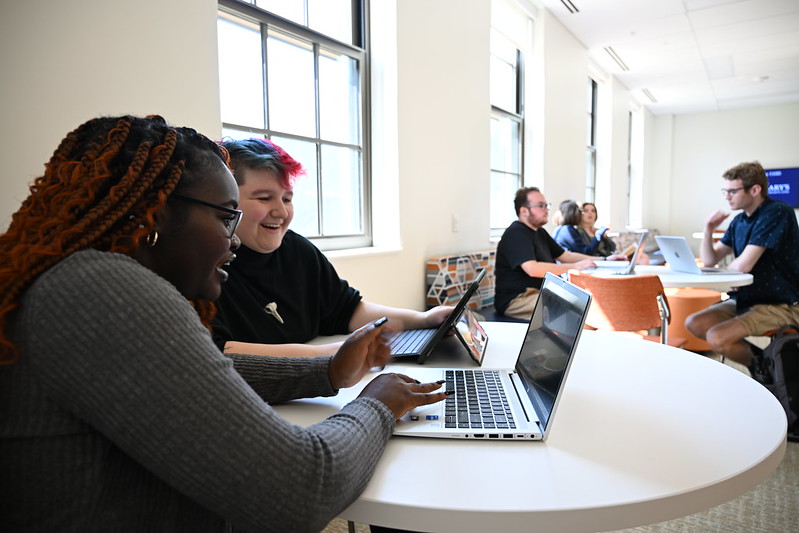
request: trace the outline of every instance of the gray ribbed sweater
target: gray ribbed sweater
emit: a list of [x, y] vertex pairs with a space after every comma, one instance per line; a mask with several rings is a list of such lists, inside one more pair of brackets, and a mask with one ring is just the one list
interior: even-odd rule
[[226, 521], [249, 531], [319, 531], [364, 489], [393, 429], [393, 413], [374, 399], [356, 399], [338, 414], [308, 429], [289, 425], [266, 403], [333, 394], [327, 375], [328, 358], [296, 359], [221, 355], [189, 304], [170, 283], [126, 256], [89, 250], [74, 254], [43, 274], [27, 291], [13, 322], [13, 337], [21, 352], [17, 363], [0, 369], [0, 531], [224, 531]]

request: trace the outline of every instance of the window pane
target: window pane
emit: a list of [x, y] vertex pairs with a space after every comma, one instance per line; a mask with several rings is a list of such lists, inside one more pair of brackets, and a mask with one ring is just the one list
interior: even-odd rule
[[233, 20], [222, 14], [218, 20], [218, 40], [221, 118], [223, 122], [260, 128], [264, 128], [264, 102], [262, 68], [262, 51], [259, 25]]
[[361, 224], [362, 214], [362, 198], [359, 153], [355, 150], [342, 147], [323, 145], [321, 153], [323, 189], [322, 199], [323, 205], [323, 235], [344, 235], [361, 233], [363, 229]]
[[517, 49], [513, 43], [497, 31], [492, 29], [491, 33], [490, 80], [490, 97], [492, 105], [512, 113], [518, 113], [517, 96]]
[[243, 140], [253, 138], [263, 138], [263, 135], [249, 131], [232, 128], [223, 127], [222, 132], [222, 139]]
[[520, 187], [520, 176], [512, 174], [505, 174], [497, 172], [491, 172], [490, 195], [490, 228], [505, 228], [517, 218], [514, 209], [513, 202], [516, 190]]
[[500, 61], [495, 57], [491, 55], [490, 68], [490, 86], [491, 104], [504, 110], [513, 113], [517, 112], [516, 99], [516, 73], [515, 68], [508, 64]]
[[322, 50], [319, 62], [320, 120], [321, 138], [343, 143], [354, 144], [359, 144], [360, 116], [361, 103], [360, 101], [358, 73], [356, 60], [345, 56]]
[[309, 16], [308, 26], [313, 29], [345, 43], [352, 44], [352, 21], [353, 17], [351, 0], [309, 0], [308, 4]]
[[315, 118], [315, 84], [313, 51], [310, 43], [276, 32], [270, 31], [267, 43], [267, 55], [268, 65], [267, 76], [268, 84], [269, 128], [274, 130], [312, 137], [316, 135]]
[[277, 15], [302, 25], [306, 25], [306, 21], [303, 0], [255, 0], [256, 6]]
[[588, 147], [586, 155], [586, 170], [585, 185], [586, 189], [585, 194], [585, 201], [592, 202], [595, 200], [595, 151]]
[[517, 48], [513, 42], [504, 35], [492, 27], [490, 35], [490, 42], [491, 54], [503, 61], [514, 66], [516, 65], [517, 52]]
[[[258, 83], [238, 80], [243, 74], [238, 66], [231, 66], [228, 74], [222, 74], [223, 80], [229, 79], [229, 89], [221, 95], [223, 106], [238, 105], [245, 119], [233, 118], [229, 112], [223, 116], [223, 136], [236, 139], [271, 137], [304, 165], [308, 175], [294, 183], [294, 216], [291, 229], [316, 240], [317, 245], [326, 250], [370, 245], [369, 222], [370, 205], [367, 197], [369, 174], [363, 128], [368, 116], [368, 86], [361, 86], [365, 51], [359, 37], [352, 38], [361, 31], [355, 24], [367, 19], [365, 12], [369, 1], [335, 0], [242, 0], [276, 16], [271, 17], [254, 10], [239, 15], [233, 6], [220, 7], [220, 18], [226, 18], [248, 29], [254, 38], [231, 47], [228, 54], [220, 43], [220, 57], [256, 51], [250, 64], [258, 66], [257, 73], [250, 76]], [[242, 86], [260, 94], [256, 101], [242, 101]], [[338, 49], [327, 37], [353, 46]], [[297, 28], [297, 24], [311, 28], [309, 32]], [[224, 31], [220, 30], [220, 41], [224, 40]], [[317, 38], [316, 31], [326, 36]]]
[[507, 118], [499, 117], [492, 117], [491, 122], [491, 168], [495, 170], [501, 170], [507, 172], [520, 173], [520, 151], [519, 124]]
[[272, 140], [303, 165], [306, 171], [306, 175], [300, 178], [295, 182], [293, 199], [294, 209], [294, 218], [291, 224], [291, 229], [307, 238], [319, 236], [319, 219], [318, 186], [317, 181], [318, 169], [315, 143], [304, 141], [273, 136]]

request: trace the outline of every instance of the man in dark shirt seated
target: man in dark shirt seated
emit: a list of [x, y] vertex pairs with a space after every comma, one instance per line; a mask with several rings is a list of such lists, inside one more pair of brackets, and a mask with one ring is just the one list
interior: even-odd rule
[[514, 206], [518, 218], [505, 230], [497, 247], [495, 271], [495, 308], [499, 314], [516, 318], [529, 319], [532, 314], [545, 273], [563, 274], [570, 269], [583, 269], [595, 266], [594, 257], [565, 250], [553, 239], [543, 227], [547, 222], [550, 205], [537, 187], [527, 187], [518, 190], [515, 195]]
[[752, 274], [754, 278], [752, 285], [737, 288], [727, 300], [687, 317], [686, 327], [692, 334], [707, 341], [712, 350], [748, 367], [757, 380], [762, 369], [752, 367], [753, 355], [759, 355], [761, 350], [744, 339], [748, 336], [758, 336], [787, 324], [799, 324], [799, 228], [794, 210], [786, 203], [768, 198], [768, 183], [763, 167], [757, 162], [738, 164], [724, 173], [726, 187], [722, 189], [731, 209], [742, 210], [730, 223], [721, 240], [713, 243], [712, 233], [730, 214], [718, 210], [707, 217], [700, 254], [705, 265], [712, 266], [732, 252], [736, 258], [726, 267], [730, 270]]

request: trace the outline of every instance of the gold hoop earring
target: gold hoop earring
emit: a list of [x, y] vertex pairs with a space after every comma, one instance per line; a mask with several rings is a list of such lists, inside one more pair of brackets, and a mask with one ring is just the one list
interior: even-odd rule
[[154, 231], [147, 236], [145, 240], [146, 244], [150, 247], [154, 247], [156, 245], [159, 236], [157, 231], [154, 230]]

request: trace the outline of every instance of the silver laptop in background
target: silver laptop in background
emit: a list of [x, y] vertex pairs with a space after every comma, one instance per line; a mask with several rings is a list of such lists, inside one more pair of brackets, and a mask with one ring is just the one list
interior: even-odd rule
[[[603, 274], [620, 275], [633, 275], [635, 272], [635, 268], [638, 258], [642, 252], [648, 232], [648, 230], [642, 230], [639, 235], [639, 239], [634, 252], [629, 262], [607, 261], [598, 260], [593, 262], [597, 265], [595, 268], [586, 269], [582, 272], [590, 273], [599, 271]], [[620, 268], [616, 265], [621, 262], [624, 266]]]
[[674, 271], [695, 274], [711, 274], [728, 273], [728, 271], [714, 267], [699, 267], [696, 261], [696, 257], [684, 237], [680, 236], [666, 236], [656, 235], [655, 238], [659, 246], [663, 256], [670, 269]]
[[[581, 334], [591, 299], [589, 293], [552, 274], [547, 273], [514, 367], [503, 369], [425, 369], [424, 380], [445, 379], [445, 388], [456, 392], [443, 402], [414, 409], [396, 423], [394, 435], [405, 436], [466, 439], [525, 440], [544, 440], [548, 435]], [[479, 400], [477, 409], [466, 406], [464, 398], [472, 395]], [[470, 391], [471, 385], [485, 384], [489, 391]]]

